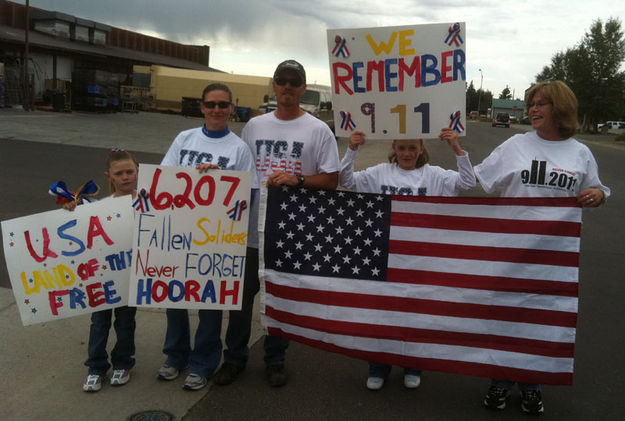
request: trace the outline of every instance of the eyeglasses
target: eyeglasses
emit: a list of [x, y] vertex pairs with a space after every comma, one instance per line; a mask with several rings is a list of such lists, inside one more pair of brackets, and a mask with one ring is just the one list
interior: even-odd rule
[[274, 79], [274, 80], [277, 85], [282, 86], [286, 85], [288, 82], [291, 86], [296, 88], [302, 86], [303, 84], [302, 80], [298, 78], [292, 78], [278, 77]]
[[551, 102], [533, 102], [531, 103], [530, 103], [528, 108], [531, 108], [535, 106], [540, 107], [547, 106], [545, 105], [550, 105], [553, 103]]
[[218, 102], [212, 101], [207, 101], [203, 102], [204, 107], [210, 109], [217, 107], [221, 108], [219, 109], [224, 109], [228, 108], [231, 104], [231, 102], [222, 101]]

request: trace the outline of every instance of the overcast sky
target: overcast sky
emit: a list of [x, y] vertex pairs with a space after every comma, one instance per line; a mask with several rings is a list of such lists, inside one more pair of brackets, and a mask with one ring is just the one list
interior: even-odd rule
[[341, 1], [319, 0], [230, 0], [226, 1], [208, 0], [30, 0], [31, 6], [71, 14], [75, 16], [187, 44], [204, 44], [210, 46], [210, 66], [227, 72], [271, 77], [277, 64], [284, 59], [293, 58], [301, 62], [306, 69], [309, 83], [330, 84], [326, 29], [393, 26], [462, 21], [466, 22], [467, 82], [473, 81], [476, 89], [480, 87], [480, 68], [483, 75], [483, 88], [497, 96], [507, 85], [519, 98], [555, 53], [577, 45], [596, 19], [604, 21], [611, 17], [625, 18], [625, 2], [610, 0], [487, 0], [473, 1], [451, 0], [345, 0]]

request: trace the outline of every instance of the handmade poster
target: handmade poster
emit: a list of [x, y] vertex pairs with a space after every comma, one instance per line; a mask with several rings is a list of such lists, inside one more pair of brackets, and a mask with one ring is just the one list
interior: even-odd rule
[[139, 196], [135, 202], [136, 214], [133, 238], [134, 251], [130, 284], [129, 305], [143, 307], [213, 309], [240, 309], [243, 290], [251, 184], [251, 174], [246, 172], [214, 170], [201, 174], [194, 168], [147, 165], [141, 164], [138, 185]]
[[370, 139], [436, 138], [443, 127], [451, 127], [461, 135], [465, 133], [466, 45], [465, 23], [461, 22], [390, 27], [347, 29], [330, 29], [327, 33], [336, 132], [337, 136], [348, 136], [355, 130], [362, 130]]
[[130, 195], [117, 198], [110, 198], [79, 206], [72, 213], [64, 208], [1, 222], [5, 257], [13, 291], [23, 324], [28, 325], [71, 317], [126, 305], [128, 297], [128, 285], [132, 252], [131, 239], [134, 212]]

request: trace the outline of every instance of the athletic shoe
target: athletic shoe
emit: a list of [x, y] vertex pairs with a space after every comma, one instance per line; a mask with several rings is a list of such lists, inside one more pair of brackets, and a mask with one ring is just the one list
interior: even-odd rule
[[207, 378], [201, 376], [193, 373], [190, 373], [185, 380], [185, 384], [183, 385], [183, 389], [188, 390], [193, 390], [193, 391], [201, 389], [207, 385]]
[[521, 392], [521, 397], [522, 401], [521, 406], [522, 412], [535, 415], [539, 415], [544, 412], [544, 408], [542, 400], [542, 395], [540, 390], [528, 390]]
[[266, 377], [268, 384], [272, 387], [280, 387], [285, 385], [288, 381], [288, 375], [283, 364], [277, 365], [271, 365], [267, 366], [265, 371]]
[[385, 380], [384, 378], [371, 376], [372, 377], [368, 377], [366, 384], [366, 387], [370, 390], [379, 390], [383, 387]]
[[96, 392], [101, 389], [104, 376], [96, 374], [89, 374], [86, 379], [83, 385], [83, 391], [88, 392]]
[[507, 389], [501, 388], [495, 386], [491, 386], [488, 391], [484, 399], [483, 403], [486, 408], [492, 409], [503, 410], [506, 405], [506, 401], [510, 395], [509, 391]]
[[113, 386], [118, 386], [125, 385], [130, 379], [130, 370], [128, 369], [115, 369], [112, 376], [110, 380], [110, 384]]
[[176, 379], [178, 376], [180, 371], [178, 368], [170, 366], [166, 364], [164, 364], [158, 371], [158, 379], [163, 380], [170, 381]]
[[245, 366], [238, 365], [228, 362], [224, 362], [220, 368], [215, 374], [213, 378], [213, 383], [220, 385], [228, 385], [235, 381], [238, 376], [245, 368]]
[[404, 374], [404, 386], [409, 389], [414, 389], [419, 387], [421, 380], [419, 375]]

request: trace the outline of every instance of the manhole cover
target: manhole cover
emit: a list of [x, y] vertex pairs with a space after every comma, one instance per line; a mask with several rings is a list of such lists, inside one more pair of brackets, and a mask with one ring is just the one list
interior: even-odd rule
[[172, 421], [176, 418], [172, 414], [159, 410], [149, 410], [143, 411], [132, 415], [127, 419], [130, 421]]

